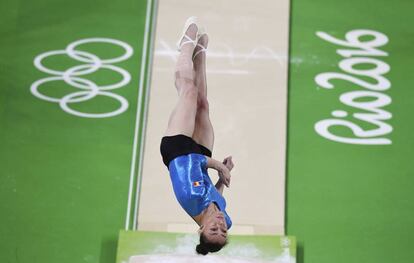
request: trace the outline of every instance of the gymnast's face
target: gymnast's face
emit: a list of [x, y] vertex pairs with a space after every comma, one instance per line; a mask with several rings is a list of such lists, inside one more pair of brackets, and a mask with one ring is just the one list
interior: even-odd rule
[[222, 212], [218, 212], [213, 214], [204, 220], [203, 225], [200, 229], [200, 232], [204, 234], [205, 237], [209, 242], [214, 243], [221, 244], [225, 244], [227, 239], [227, 226], [225, 218], [223, 213]]

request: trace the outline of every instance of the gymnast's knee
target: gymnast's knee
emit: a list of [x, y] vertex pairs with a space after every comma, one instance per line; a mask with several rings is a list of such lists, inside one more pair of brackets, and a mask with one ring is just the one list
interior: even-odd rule
[[197, 99], [197, 110], [201, 111], [205, 111], [208, 112], [209, 110], [209, 103], [206, 96], [203, 95], [199, 95]]

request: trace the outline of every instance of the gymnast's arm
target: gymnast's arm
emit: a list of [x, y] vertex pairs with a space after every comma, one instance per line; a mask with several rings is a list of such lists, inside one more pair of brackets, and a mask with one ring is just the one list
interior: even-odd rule
[[215, 187], [220, 194], [223, 195], [224, 185], [222, 181], [220, 180], [222, 179], [218, 179], [217, 184], [216, 182]]
[[[233, 161], [232, 160], [232, 156], [229, 156], [224, 159], [222, 163], [227, 167], [230, 172], [233, 169], [234, 165]], [[217, 190], [220, 194], [223, 194], [224, 185], [221, 179], [219, 177], [219, 179], [215, 185], [215, 186]]]
[[207, 160], [206, 166], [207, 168], [211, 168], [217, 170], [219, 175], [220, 179], [225, 186], [229, 187], [230, 181], [230, 176], [231, 178], [230, 172], [226, 165], [212, 158], [206, 156]]

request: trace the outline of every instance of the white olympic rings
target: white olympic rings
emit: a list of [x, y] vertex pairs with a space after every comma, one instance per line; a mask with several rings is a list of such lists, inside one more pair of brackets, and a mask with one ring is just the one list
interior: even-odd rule
[[[34, 64], [36, 68], [43, 72], [50, 74], [55, 76], [43, 78], [33, 82], [30, 89], [32, 94], [38, 98], [47, 101], [60, 104], [61, 109], [70, 114], [81, 117], [92, 118], [102, 118], [116, 116], [126, 111], [129, 105], [127, 100], [120, 95], [109, 92], [109, 90], [120, 88], [128, 84], [131, 79], [129, 72], [117, 66], [109, 65], [112, 63], [117, 63], [125, 60], [132, 56], [133, 50], [131, 46], [124, 42], [118, 40], [107, 38], [88, 38], [75, 41], [67, 46], [65, 50], [56, 50], [45, 52], [37, 56], [34, 60]], [[108, 97], [116, 100], [120, 102], [120, 107], [114, 111], [101, 113], [84, 113], [69, 107], [69, 103], [77, 103], [87, 101], [99, 95]], [[117, 45], [123, 48], [125, 52], [121, 56], [108, 59], [101, 59], [97, 56], [86, 51], [76, 50], [77, 46], [92, 42], [102, 42]], [[81, 90], [66, 95], [60, 98], [51, 97], [40, 92], [39, 87], [44, 83], [63, 80], [68, 85]], [[122, 78], [118, 83], [100, 86], [89, 80], [78, 76], [86, 75], [95, 72], [102, 68], [111, 70], [120, 74]], [[87, 64], [74, 66], [64, 71], [47, 68], [42, 63], [43, 59], [57, 55], [66, 55], [71, 58]]]

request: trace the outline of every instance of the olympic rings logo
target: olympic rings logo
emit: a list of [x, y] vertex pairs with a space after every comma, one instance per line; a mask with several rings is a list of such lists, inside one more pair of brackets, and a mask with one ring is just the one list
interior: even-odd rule
[[[124, 42], [118, 40], [107, 38], [88, 38], [75, 41], [70, 44], [63, 50], [56, 50], [45, 52], [37, 56], [34, 60], [34, 64], [36, 68], [43, 72], [53, 75], [53, 76], [40, 79], [32, 83], [30, 90], [33, 95], [40, 99], [54, 103], [58, 103], [62, 110], [70, 114], [81, 117], [92, 118], [103, 118], [116, 116], [126, 111], [129, 105], [127, 100], [119, 95], [108, 91], [120, 88], [128, 84], [131, 79], [129, 72], [121, 68], [110, 64], [120, 62], [125, 60], [132, 56], [133, 50], [131, 46]], [[120, 107], [111, 112], [97, 113], [89, 113], [81, 112], [70, 107], [69, 104], [84, 102], [94, 98], [97, 96], [107, 96], [120, 102]], [[125, 51], [121, 56], [108, 59], [101, 59], [97, 56], [86, 51], [76, 50], [79, 45], [95, 42], [114, 44], [121, 47]], [[94, 82], [79, 76], [90, 74], [102, 68], [111, 70], [120, 74], [122, 78], [118, 83], [101, 86], [99, 86]], [[40, 88], [42, 84], [55, 81], [63, 81], [69, 85], [80, 90], [66, 95], [60, 98], [53, 97], [43, 94]], [[75, 60], [85, 63], [85, 64], [74, 66], [64, 71], [49, 69], [42, 64], [43, 59], [56, 55], [66, 55]]]

